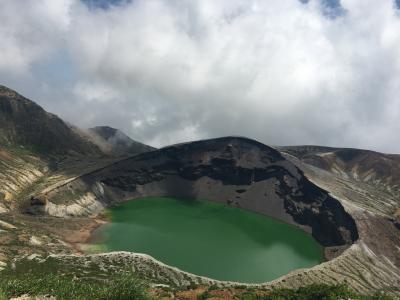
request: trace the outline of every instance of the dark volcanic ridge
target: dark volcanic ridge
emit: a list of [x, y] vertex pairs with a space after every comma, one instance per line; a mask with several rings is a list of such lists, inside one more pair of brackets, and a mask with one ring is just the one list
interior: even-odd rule
[[70, 154], [93, 155], [100, 155], [101, 151], [98, 147], [80, 135], [77, 129], [67, 124], [57, 116], [47, 112], [37, 104], [6, 87], [0, 85], [0, 141], [1, 145], [23, 147], [43, 155], [57, 155]]
[[[339, 202], [307, 179], [301, 171], [274, 149], [255, 141], [246, 138], [226, 137], [176, 145], [145, 153], [117, 162], [100, 170], [84, 175], [69, 183], [36, 198], [42, 199], [37, 203], [47, 203], [47, 205], [32, 205], [31, 211], [54, 214], [63, 214], [54, 207], [54, 204], [68, 202], [72, 205], [80, 200], [77, 194], [86, 197], [93, 194], [95, 201], [101, 202], [100, 207], [109, 206], [119, 202], [146, 196], [169, 196], [212, 200], [264, 214], [301, 227], [310, 232], [321, 245], [328, 247], [350, 245], [358, 238], [357, 229], [354, 221]], [[75, 210], [72, 215], [82, 213]], [[89, 213], [86, 209], [83, 213]]]
[[150, 151], [155, 149], [155, 148], [133, 140], [128, 136], [118, 129], [113, 128], [108, 126], [97, 126], [88, 130], [93, 142], [97, 144], [104, 152], [112, 154], [121, 156], [134, 155], [145, 152]]

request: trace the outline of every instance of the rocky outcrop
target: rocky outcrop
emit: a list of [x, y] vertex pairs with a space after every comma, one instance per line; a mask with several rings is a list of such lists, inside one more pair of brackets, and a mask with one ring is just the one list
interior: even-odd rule
[[389, 155], [365, 150], [332, 148], [309, 146], [301, 146], [297, 147], [285, 147], [284, 156], [298, 166], [312, 182], [334, 195], [346, 208], [356, 222], [359, 238], [355, 244], [343, 254], [331, 261], [329, 267], [321, 267], [321, 272], [315, 272], [308, 280], [314, 281], [318, 278], [326, 281], [343, 279], [350, 283], [352, 287], [358, 290], [373, 291], [380, 289], [392, 292], [398, 295], [400, 283], [400, 232], [396, 215], [400, 206], [400, 200], [398, 188], [398, 181], [392, 180], [398, 176], [398, 155]]
[[400, 175], [400, 155], [394, 154], [387, 154], [366, 150], [347, 148], [337, 148], [314, 146], [293, 146], [289, 147], [279, 147], [280, 150], [294, 156], [303, 162], [335, 174], [344, 178], [378, 185], [393, 189], [399, 189]]
[[395, 226], [399, 229], [400, 229], [400, 208], [397, 208], [394, 214], [393, 219], [392, 219]]
[[0, 147], [0, 213], [4, 207], [10, 207], [18, 197], [19, 194], [27, 190], [41, 179], [47, 171], [46, 163], [40, 159], [24, 153], [23, 149], [13, 150], [13, 151], [4, 149]]
[[117, 129], [107, 126], [98, 126], [89, 129], [89, 135], [94, 143], [99, 146], [102, 151], [111, 155], [122, 156], [130, 156], [150, 151], [155, 150], [155, 148], [133, 140], [128, 136], [121, 131]]
[[[64, 206], [75, 205], [88, 193], [95, 196], [100, 205], [91, 205], [95, 208], [112, 205], [119, 202], [146, 196], [174, 196], [178, 197], [204, 199], [225, 203], [267, 215], [298, 226], [311, 233], [325, 247], [349, 245], [358, 239], [357, 229], [353, 220], [338, 201], [310, 182], [301, 171], [274, 149], [252, 140], [234, 137], [223, 138], [176, 145], [136, 156], [120, 161], [109, 166], [82, 176], [71, 182], [47, 193], [46, 196], [49, 202], [42, 212], [52, 213], [55, 205]], [[82, 214], [88, 214], [87, 207], [80, 205]], [[77, 215], [79, 211], [74, 210], [73, 216]], [[98, 213], [97, 209], [92, 213]]]
[[33, 206], [45, 206], [47, 202], [46, 199], [36, 197], [32, 196], [31, 195], [30, 201], [30, 205]]

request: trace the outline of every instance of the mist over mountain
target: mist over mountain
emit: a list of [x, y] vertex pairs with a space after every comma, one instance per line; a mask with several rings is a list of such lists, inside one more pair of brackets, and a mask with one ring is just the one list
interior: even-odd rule
[[12, 90], [4, 86], [0, 86], [0, 141], [2, 146], [21, 147], [36, 151], [42, 155], [67, 154], [94, 155], [99, 155], [101, 152], [99, 148], [81, 135], [77, 129], [66, 123], [57, 116], [47, 112], [41, 107], [35, 103]]
[[73, 155], [90, 156], [112, 155], [110, 156], [132, 155], [152, 150], [154, 148], [135, 141], [131, 139], [121, 131], [107, 126], [101, 126], [90, 129], [87, 131], [65, 122], [57, 116], [47, 112], [41, 107], [34, 102], [24, 97], [16, 92], [4, 86], [0, 86], [0, 145], [3, 147], [20, 148], [36, 152], [44, 157], [49, 156]]
[[128, 136], [121, 131], [117, 129], [107, 126], [97, 126], [88, 130], [93, 140], [104, 152], [109, 153], [116, 155], [132, 155], [153, 150], [156, 149], [152, 147], [133, 140]]

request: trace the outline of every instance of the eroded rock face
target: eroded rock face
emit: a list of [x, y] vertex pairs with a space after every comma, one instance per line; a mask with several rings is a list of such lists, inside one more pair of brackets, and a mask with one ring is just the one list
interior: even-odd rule
[[[169, 196], [204, 199], [221, 202], [264, 214], [301, 227], [310, 232], [325, 247], [351, 245], [358, 237], [357, 228], [352, 218], [337, 200], [331, 197], [323, 190], [308, 181], [301, 171], [274, 149], [252, 140], [242, 138], [229, 137], [176, 145], [136, 156], [120, 161], [100, 170], [82, 176], [76, 180], [46, 194], [48, 200], [64, 205], [66, 201], [74, 206], [81, 195], [91, 191], [104, 206], [116, 204], [118, 202], [146, 196]], [[86, 214], [88, 208], [81, 208]], [[78, 215], [76, 209], [73, 215]]]
[[384, 187], [389, 187], [392, 189], [396, 189], [400, 180], [400, 155], [396, 154], [385, 154], [367, 150], [347, 148], [337, 148], [314, 146], [293, 146], [289, 147], [280, 147], [279, 149], [299, 159], [305, 163], [338, 175], [344, 178], [364, 182], [370, 184], [378, 184]]

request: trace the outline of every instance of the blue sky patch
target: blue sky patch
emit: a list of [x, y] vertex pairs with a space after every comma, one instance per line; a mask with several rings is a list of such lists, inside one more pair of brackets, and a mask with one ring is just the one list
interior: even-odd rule
[[84, 3], [90, 8], [88, 9], [98, 9], [96, 8], [105, 9], [109, 9], [111, 6], [120, 5], [127, 3], [132, 2], [132, 0], [80, 0]]
[[[335, 18], [344, 14], [345, 11], [341, 5], [340, 0], [320, 0], [321, 3], [323, 8], [322, 7], [323, 14], [330, 18]], [[308, 0], [298, 0], [303, 3], [307, 3], [310, 1]], [[400, 2], [400, 0], [395, 0], [398, 1]]]

